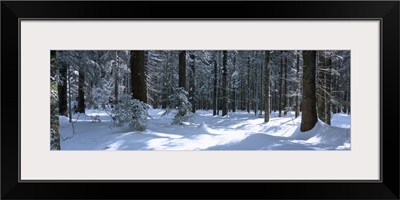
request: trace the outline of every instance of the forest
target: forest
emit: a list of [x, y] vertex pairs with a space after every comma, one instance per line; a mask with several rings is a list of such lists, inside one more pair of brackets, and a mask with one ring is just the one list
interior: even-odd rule
[[350, 50], [79, 50], [51, 50], [50, 55], [50, 101], [51, 107], [50, 126], [50, 150], [56, 150], [350, 150]]

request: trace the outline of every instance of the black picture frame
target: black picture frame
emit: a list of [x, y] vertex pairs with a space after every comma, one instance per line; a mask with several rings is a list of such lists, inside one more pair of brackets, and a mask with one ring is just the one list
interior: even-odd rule
[[[2, 112], [8, 114], [2, 115], [1, 142], [1, 199], [119, 199], [123, 198], [138, 199], [208, 199], [212, 198], [225, 199], [251, 199], [255, 198], [270, 199], [399, 199], [399, 63], [399, 1], [257, 1], [252, 2], [228, 1], [213, 2], [209, 1], [200, 2], [178, 1], [171, 2], [163, 1], [158, 2], [120, 1], [112, 2], [100, 1], [1, 1], [1, 53]], [[381, 146], [381, 181], [360, 181], [354, 182], [338, 181], [334, 182], [314, 181], [166, 181], [118, 182], [75, 181], [53, 182], [19, 182], [19, 149], [18, 134], [20, 127], [16, 128], [15, 124], [20, 120], [20, 83], [13, 75], [19, 75], [19, 22], [21, 18], [26, 19], [172, 19], [193, 20], [200, 19], [204, 20], [225, 19], [262, 19], [334, 19], [338, 20], [359, 19], [381, 19], [381, 91], [380, 104]]]

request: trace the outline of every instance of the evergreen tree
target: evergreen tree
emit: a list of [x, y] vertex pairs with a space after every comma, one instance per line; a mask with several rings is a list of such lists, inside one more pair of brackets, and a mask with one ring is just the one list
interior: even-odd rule
[[316, 51], [303, 51], [304, 66], [303, 69], [303, 91], [302, 100], [303, 98], [302, 107], [302, 114], [301, 125], [300, 130], [303, 132], [311, 130], [315, 125], [317, 121], [316, 100], [316, 84], [315, 80], [316, 76]]

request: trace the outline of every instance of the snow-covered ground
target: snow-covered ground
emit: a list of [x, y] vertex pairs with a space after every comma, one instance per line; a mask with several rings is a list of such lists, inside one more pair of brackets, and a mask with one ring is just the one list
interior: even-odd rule
[[[313, 129], [307, 132], [300, 132], [301, 117], [294, 119], [294, 113], [289, 113], [284, 117], [278, 117], [278, 113], [271, 113], [270, 122], [263, 124], [263, 118], [256, 117], [254, 113], [240, 112], [230, 113], [228, 117], [212, 116], [212, 111], [196, 111], [194, 121], [188, 125], [171, 125], [173, 114], [161, 117], [164, 111], [160, 109], [150, 109], [149, 113], [152, 119], [148, 120], [147, 130], [141, 132], [131, 131], [127, 128], [111, 128], [111, 119], [105, 111], [87, 110], [85, 114], [73, 116], [75, 134], [73, 128], [67, 117], [60, 117], [61, 149], [66, 150], [350, 150], [350, 115], [341, 113], [333, 115], [331, 126], [319, 121]], [[100, 115], [101, 122], [93, 122], [91, 116]]]

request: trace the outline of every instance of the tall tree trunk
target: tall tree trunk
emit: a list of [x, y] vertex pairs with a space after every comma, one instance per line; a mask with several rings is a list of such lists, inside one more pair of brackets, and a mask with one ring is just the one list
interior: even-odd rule
[[71, 70], [69, 64], [67, 67], [67, 74], [68, 90], [68, 101], [69, 113], [68, 118], [69, 116], [69, 121], [71, 124], [72, 120], [72, 102], [71, 85], [71, 80], [70, 78], [71, 74]]
[[180, 51], [179, 54], [179, 87], [181, 87], [185, 89], [186, 91], [186, 51]]
[[277, 116], [281, 117], [282, 115], [281, 110], [282, 112], [282, 96], [283, 84], [282, 86], [283, 82], [283, 53], [281, 50], [280, 65], [280, 82], [279, 97], [279, 101], [278, 105], [279, 115]]
[[319, 54], [318, 71], [318, 81], [317, 89], [318, 87], [317, 93], [318, 91], [317, 98], [317, 106], [318, 118], [323, 121], [326, 122], [325, 107], [325, 98], [324, 100], [325, 94], [324, 88], [325, 86], [324, 82], [325, 66], [325, 52], [321, 51], [319, 51], [318, 54]]
[[223, 58], [222, 75], [222, 116], [226, 116], [228, 113], [228, 101], [227, 84], [227, 59], [228, 55], [227, 54], [227, 50], [223, 51]]
[[130, 61], [131, 75], [131, 79], [132, 97], [141, 101], [145, 103], [147, 103], [147, 87], [146, 83], [145, 66], [145, 61], [144, 57], [145, 53], [144, 51], [130, 51], [131, 56]]
[[84, 91], [85, 77], [84, 72], [82, 68], [82, 66], [81, 65], [79, 70], [78, 89], [78, 103], [77, 112], [81, 113], [85, 113], [85, 106]]
[[270, 111], [269, 102], [269, 92], [270, 94], [269, 87], [269, 63], [270, 51], [265, 51], [265, 69], [264, 73], [265, 77], [265, 112], [264, 122], [269, 122], [269, 109]]
[[284, 68], [284, 105], [283, 107], [284, 111], [284, 115], [288, 114], [287, 113], [287, 103], [288, 99], [287, 98], [288, 94], [287, 92], [288, 88], [287, 81], [287, 69], [288, 65], [287, 56], [287, 52], [286, 52]]
[[299, 115], [299, 96], [300, 88], [299, 84], [300, 86], [299, 74], [300, 66], [299, 68], [300, 64], [300, 51], [297, 51], [296, 68], [296, 86], [295, 84], [296, 89], [295, 104], [295, 117], [296, 119]]
[[50, 150], [59, 150], [61, 149], [60, 144], [59, 121], [59, 113], [58, 109], [59, 105], [56, 105], [59, 103], [58, 96], [58, 92], [57, 87], [58, 81], [56, 77], [57, 69], [57, 64], [56, 60], [57, 58], [56, 51], [50, 51], [51, 61], [50, 72], [51, 70], [51, 77], [50, 82], [51, 80], [50, 107], [51, 107], [50, 111], [50, 123], [51, 127], [50, 132]]
[[247, 109], [246, 107], [248, 113], [250, 113], [250, 71], [251, 63], [250, 56], [248, 56], [248, 60], [247, 73], [247, 89], [246, 87], [247, 94], [246, 101], [247, 107], [246, 105]]
[[303, 69], [303, 84], [302, 107], [302, 117], [300, 130], [303, 132], [311, 130], [315, 125], [317, 121], [316, 100], [316, 92], [315, 94], [316, 86], [315, 80], [316, 66], [316, 51], [303, 51], [304, 66]]
[[66, 116], [68, 116], [68, 105], [67, 107], [68, 102], [67, 97], [68, 99], [67, 90], [67, 66], [65, 63], [59, 62], [57, 63], [56, 63], [59, 70], [59, 74], [58, 91], [58, 96], [59, 100], [58, 104], [59, 108], [59, 115]]
[[278, 92], [277, 94], [278, 90], [277, 85], [277, 80], [275, 77], [275, 86], [274, 84], [275, 88], [274, 93], [274, 99], [275, 97], [274, 102], [274, 112], [276, 112], [278, 101]]
[[115, 53], [115, 58], [114, 75], [114, 95], [115, 93], [114, 100], [114, 105], [117, 105], [118, 103], [118, 99], [119, 93], [118, 95], [119, 82], [119, 78], [118, 61], [118, 55], [116, 50]]
[[[259, 92], [259, 113], [260, 117], [262, 116], [262, 112], [265, 108], [265, 104], [262, 103], [264, 103], [263, 92], [263, 83], [264, 85], [263, 78], [263, 65], [264, 64], [260, 63], [260, 75]], [[265, 54], [264, 57], [265, 59]]]
[[326, 123], [329, 125], [331, 125], [331, 84], [332, 62], [331, 57], [330, 55], [327, 59], [326, 57], [326, 67], [330, 70], [326, 73], [325, 78], [326, 76], [325, 84], [326, 92], [325, 101], [326, 119]]
[[213, 90], [213, 116], [216, 116], [217, 114], [217, 103], [218, 99], [217, 94], [217, 80], [218, 76], [217, 71], [218, 73], [217, 68], [217, 64], [216, 57], [215, 55], [214, 62], [214, 74], [213, 87], [214, 85]]
[[[235, 77], [232, 77], [232, 105], [231, 103], [232, 108], [232, 112], [235, 112], [236, 111], [237, 103], [237, 98], [236, 100], [237, 96], [236, 94], [237, 92], [237, 76], [233, 76]], [[233, 63], [234, 73], [237, 73], [236, 62], [236, 54], [235, 52], [233, 59]]]
[[189, 62], [190, 71], [189, 76], [190, 80], [189, 81], [189, 100], [192, 105], [192, 112], [195, 113], [196, 111], [196, 103], [197, 101], [195, 97], [195, 61], [195, 56], [192, 51], [192, 53], [189, 56], [190, 59]]

